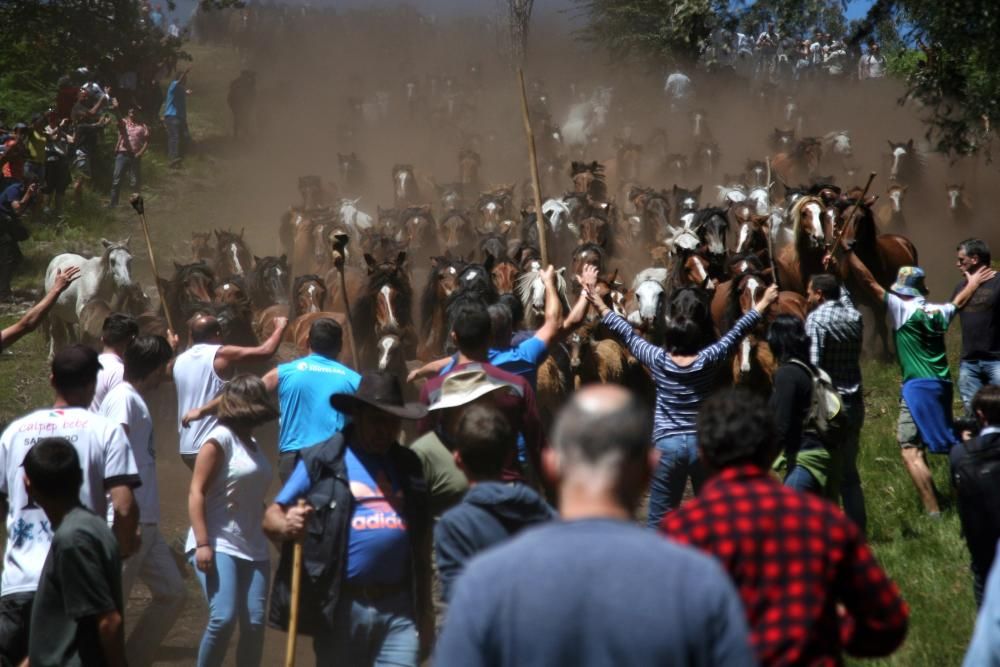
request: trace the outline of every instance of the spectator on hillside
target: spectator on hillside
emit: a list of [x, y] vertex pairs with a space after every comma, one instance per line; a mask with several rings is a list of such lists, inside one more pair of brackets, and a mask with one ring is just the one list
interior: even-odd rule
[[809, 361], [814, 366], [823, 370], [830, 376], [833, 386], [841, 396], [845, 418], [841, 435], [843, 440], [837, 444], [834, 459], [838, 467], [833, 472], [832, 488], [840, 490], [845, 513], [857, 523], [863, 535], [866, 530], [866, 508], [857, 464], [861, 431], [865, 414], [862, 376], [860, 362], [863, 340], [863, 319], [861, 313], [855, 308], [849, 292], [832, 274], [813, 274], [807, 288], [807, 304], [810, 311], [806, 320], [806, 331], [810, 341]]
[[0, 300], [7, 300], [12, 297], [11, 282], [15, 271], [24, 259], [18, 243], [29, 239], [30, 233], [20, 220], [34, 202], [38, 192], [38, 185], [29, 178], [23, 181], [14, 181], [0, 193]]
[[698, 416], [698, 444], [710, 476], [699, 496], [665, 517], [662, 528], [667, 535], [717, 558], [739, 589], [759, 665], [842, 664], [842, 651], [857, 657], [888, 656], [904, 641], [910, 613], [898, 590], [873, 557], [857, 526], [828, 501], [777, 483], [768, 471], [777, 452], [774, 423], [762, 399], [743, 389], [730, 389], [707, 399]]
[[91, 412], [99, 413], [104, 398], [109, 392], [123, 381], [124, 373], [124, 352], [129, 345], [139, 334], [139, 324], [132, 316], [121, 313], [112, 313], [105, 318], [102, 327], [101, 339], [102, 349], [98, 359], [102, 367], [98, 373], [94, 398], [90, 407]]
[[278, 409], [271, 404], [261, 379], [244, 373], [235, 377], [224, 387], [218, 411], [218, 421], [199, 443], [188, 498], [190, 526], [185, 547], [208, 604], [209, 616], [198, 651], [198, 666], [223, 665], [230, 638], [239, 623], [235, 665], [255, 667], [261, 664], [265, 627], [265, 607], [270, 569], [269, 547], [261, 526], [265, 498], [272, 476], [271, 466], [253, 431], [278, 417]]
[[35, 629], [28, 639], [28, 661], [32, 665], [105, 665], [109, 667], [123, 667], [127, 664], [124, 643], [124, 602], [121, 581], [121, 556], [114, 535], [102, 516], [81, 504], [80, 496], [84, 480], [81, 458], [72, 444], [63, 437], [43, 438], [25, 454], [23, 465], [24, 486], [35, 507], [40, 507], [46, 516], [51, 543], [40, 574], [31, 614], [31, 627]]
[[881, 53], [879, 45], [873, 41], [868, 42], [868, 52], [862, 55], [858, 64], [858, 78], [860, 81], [876, 79], [880, 79], [884, 77], [886, 73], [885, 69], [886, 63], [884, 56]]
[[101, 110], [107, 98], [104, 94], [92, 95], [86, 87], [80, 87], [78, 99], [71, 112], [71, 120], [74, 126], [74, 155], [72, 165], [75, 179], [73, 184], [74, 198], [77, 205], [82, 204], [82, 195], [84, 186], [92, 181], [94, 165], [98, 162], [98, 154], [101, 134], [103, 129], [110, 121], [110, 116], [100, 115]]
[[0, 350], [6, 350], [24, 336], [37, 328], [58, 298], [79, 276], [80, 271], [79, 267], [70, 267], [65, 270], [58, 270], [50, 290], [40, 301], [33, 306], [16, 322], [0, 331]]
[[601, 321], [651, 373], [656, 389], [653, 437], [660, 459], [651, 482], [647, 523], [651, 527], [658, 526], [663, 515], [679, 506], [689, 477], [697, 494], [704, 476], [699, 461], [695, 432], [695, 421], [700, 404], [716, 387], [718, 370], [726, 363], [739, 341], [757, 325], [778, 294], [776, 286], [768, 287], [761, 299], [752, 309], [740, 318], [723, 338], [713, 344], [711, 338], [712, 324], [705, 313], [706, 322], [687, 317], [672, 317], [667, 322], [663, 347], [651, 344], [636, 333], [630, 323], [613, 312], [595, 293], [593, 280], [580, 276], [591, 303], [601, 315]]
[[150, 665], [156, 651], [173, 626], [184, 604], [185, 590], [183, 579], [167, 543], [159, 532], [160, 510], [152, 417], [146, 401], [164, 379], [167, 365], [173, 355], [173, 349], [164, 337], [147, 335], [133, 338], [124, 349], [124, 374], [121, 382], [106, 394], [100, 408], [100, 414], [122, 427], [129, 441], [142, 484], [134, 494], [140, 512], [141, 543], [137, 553], [125, 561], [122, 577], [122, 591], [127, 600], [137, 577], [150, 589], [152, 599], [136, 622], [126, 644], [129, 665]]
[[48, 138], [45, 149], [45, 185], [41, 192], [47, 197], [44, 213], [58, 216], [61, 212], [65, 193], [72, 181], [71, 170], [72, 151], [73, 147], [71, 143], [72, 138], [68, 132], [69, 120], [58, 120], [58, 114], [53, 110], [49, 110], [45, 132]]
[[970, 553], [974, 595], [977, 605], [981, 604], [986, 579], [992, 567], [1000, 534], [1000, 486], [996, 483], [1000, 477], [1000, 386], [988, 385], [981, 388], [973, 398], [971, 408], [981, 427], [978, 436], [953, 447], [950, 453], [951, 472], [963, 534]]
[[141, 160], [149, 146], [149, 129], [139, 118], [140, 109], [133, 105], [128, 108], [127, 115], [119, 121], [118, 127], [119, 135], [115, 150], [115, 159], [109, 207], [114, 209], [118, 203], [122, 180], [127, 177], [130, 189], [134, 192], [138, 192], [141, 188]]
[[561, 519], [531, 528], [475, 558], [457, 580], [433, 663], [440, 667], [475, 667], [479, 665], [681, 665], [748, 666], [754, 664], [742, 609], [733, 586], [715, 561], [636, 526], [631, 520], [641, 502], [650, 470], [650, 415], [639, 399], [620, 386], [597, 384], [575, 393], [556, 421], [552, 447], [544, 452], [545, 473], [559, 489]]
[[193, 92], [186, 88], [186, 83], [191, 67], [178, 73], [178, 77], [169, 84], [164, 103], [162, 118], [167, 134], [167, 154], [170, 168], [176, 168], [180, 167], [190, 136], [187, 124], [186, 107], [186, 97]]
[[176, 387], [179, 440], [179, 452], [184, 463], [193, 469], [198, 450], [218, 421], [213, 417], [202, 419], [189, 427], [184, 418], [192, 409], [204, 406], [217, 396], [225, 384], [228, 371], [239, 362], [264, 361], [274, 355], [280, 344], [288, 323], [287, 318], [276, 318], [274, 332], [263, 344], [253, 347], [223, 345], [221, 325], [215, 317], [202, 315], [193, 320], [190, 329], [192, 346], [177, 357], [172, 368], [172, 378]]
[[947, 304], [932, 304], [927, 301], [923, 270], [918, 267], [900, 267], [895, 283], [887, 291], [878, 283], [867, 268], [849, 248], [845, 248], [851, 271], [874, 296], [885, 303], [893, 326], [897, 354], [902, 373], [902, 387], [897, 428], [897, 435], [904, 463], [928, 515], [935, 518], [940, 516], [937, 494], [926, 457], [926, 449], [944, 453], [957, 442], [952, 423], [952, 387], [944, 337], [955, 312], [967, 303], [978, 287], [994, 277], [997, 273], [984, 266], [972, 274], [965, 270], [966, 284]]
[[317, 664], [417, 666], [429, 651], [435, 635], [431, 595], [431, 523], [425, 486], [418, 457], [397, 442], [402, 420], [416, 419], [427, 413], [423, 405], [404, 402], [399, 380], [388, 372], [365, 372], [356, 392], [330, 396], [331, 406], [353, 418], [350, 426], [318, 445], [302, 450], [294, 471], [265, 514], [264, 529], [273, 539], [284, 543], [271, 599], [270, 623], [282, 629], [288, 626], [293, 540], [304, 538], [302, 582], [298, 630], [312, 637]]
[[[962, 336], [962, 350], [959, 370], [958, 389], [967, 414], [972, 416], [971, 401], [982, 386], [989, 385], [1000, 385], [1000, 275], [986, 282], [976, 289], [969, 301], [959, 314]], [[956, 265], [960, 272], [974, 274], [982, 267], [989, 267], [991, 263], [991, 253], [988, 245], [982, 239], [970, 238], [957, 245]], [[964, 280], [955, 287], [954, 294], [958, 292], [966, 285]]]
[[[83, 471], [83, 484], [79, 492], [79, 501], [85, 507], [103, 517], [107, 511], [109, 494], [114, 517], [112, 526], [122, 558], [127, 558], [136, 550], [138, 517], [132, 489], [140, 483], [135, 461], [123, 430], [119, 425], [86, 409], [92, 401], [99, 365], [97, 353], [84, 345], [70, 345], [56, 352], [51, 365], [51, 382], [55, 396], [53, 406], [32, 412], [12, 422], [0, 437], [0, 495], [3, 499], [9, 528], [0, 587], [0, 655], [16, 666], [27, 655], [29, 636], [46, 637], [48, 632], [31, 633], [30, 614], [42, 568], [52, 541], [52, 529], [42, 510], [29, 500], [22, 463], [30, 449], [40, 440], [39, 435], [66, 438], [77, 452]], [[56, 661], [48, 664], [66, 664]]]
[[[469, 481], [470, 488], [460, 503], [443, 514], [434, 527], [434, 543], [443, 601], [449, 600], [453, 584], [474, 556], [516, 534], [523, 528], [556, 518], [555, 512], [538, 493], [526, 485], [517, 483], [502, 483], [500, 477], [506, 453], [516, 440], [516, 436], [503, 414], [487, 403], [474, 405], [462, 411], [454, 430], [454, 460]], [[490, 386], [482, 374], [481, 381], [487, 387], [472, 385], [466, 387], [471, 394]]]
[[46, 126], [45, 116], [39, 112], [32, 116], [30, 125], [25, 132], [26, 159], [23, 167], [24, 175], [39, 184], [39, 188], [44, 188], [46, 181], [45, 169], [46, 163], [46, 151], [48, 140], [48, 136], [45, 130]]
[[8, 135], [3, 144], [3, 151], [0, 157], [0, 177], [0, 187], [5, 188], [14, 183], [24, 181], [24, 167], [27, 157], [27, 138], [29, 129], [26, 124], [19, 122], [14, 125], [12, 134]]

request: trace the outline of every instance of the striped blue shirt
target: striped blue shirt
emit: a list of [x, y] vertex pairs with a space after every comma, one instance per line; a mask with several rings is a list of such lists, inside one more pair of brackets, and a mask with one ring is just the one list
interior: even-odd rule
[[676, 435], [694, 434], [696, 430], [696, 417], [700, 405], [716, 387], [717, 372], [721, 364], [725, 363], [741, 339], [761, 320], [756, 310], [751, 310], [738, 320], [731, 330], [717, 342], [701, 351], [690, 365], [684, 366], [676, 364], [664, 349], [648, 342], [634, 332], [632, 326], [625, 320], [612, 312], [606, 313], [601, 321], [623, 341], [633, 355], [651, 372], [656, 388], [656, 400], [653, 435], [654, 440]]

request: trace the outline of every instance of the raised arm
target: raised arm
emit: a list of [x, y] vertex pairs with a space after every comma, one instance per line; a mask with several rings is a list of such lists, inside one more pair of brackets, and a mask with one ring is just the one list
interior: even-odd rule
[[229, 365], [243, 361], [265, 360], [274, 355], [280, 345], [288, 324], [288, 318], [280, 317], [275, 319], [275, 329], [265, 342], [255, 347], [247, 347], [224, 345], [217, 351], [214, 363], [216, 372], [220, 373], [226, 370]]
[[973, 274], [963, 271], [966, 279], [966, 284], [952, 300], [953, 305], [960, 309], [965, 305], [975, 292], [982, 284], [991, 279], [996, 275], [996, 271], [987, 266], [982, 266]]
[[594, 265], [587, 264], [583, 266], [581, 274], [576, 277], [578, 281], [583, 288], [578, 299], [562, 323], [561, 328], [563, 333], [567, 333], [572, 330], [582, 322], [586, 316], [589, 305], [587, 298], [586, 289], [594, 289], [599, 274], [598, 270]]
[[851, 251], [845, 252], [851, 270], [859, 280], [864, 288], [868, 290], [877, 300], [882, 301], [885, 299], [886, 290], [881, 286], [861, 260]]
[[700, 354], [709, 363], [715, 363], [724, 359], [728, 358], [733, 349], [753, 327], [759, 323], [763, 315], [778, 296], [778, 288], [773, 284], [766, 289], [760, 301], [749, 311], [740, 318], [735, 324], [720, 340], [703, 350]]
[[41, 300], [32, 307], [16, 322], [10, 326], [0, 331], [0, 344], [5, 348], [13, 344], [18, 340], [35, 329], [60, 296], [79, 276], [80, 271], [79, 267], [71, 267], [64, 270], [57, 271], [52, 287]]
[[543, 324], [533, 335], [548, 346], [561, 328], [562, 323], [561, 318], [562, 306], [557, 289], [555, 277], [555, 269], [550, 265], [540, 273], [545, 286], [545, 297], [544, 320]]

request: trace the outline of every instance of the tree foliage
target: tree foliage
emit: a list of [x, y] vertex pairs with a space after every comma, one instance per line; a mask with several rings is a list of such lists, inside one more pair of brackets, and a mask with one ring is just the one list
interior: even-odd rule
[[83, 65], [112, 81], [122, 72], [150, 70], [150, 76], [160, 64], [184, 56], [178, 40], [168, 38], [148, 24], [141, 13], [140, 3], [130, 0], [5, 0], [0, 3], [0, 81], [0, 105], [20, 117], [43, 109], [51, 103], [58, 78]]

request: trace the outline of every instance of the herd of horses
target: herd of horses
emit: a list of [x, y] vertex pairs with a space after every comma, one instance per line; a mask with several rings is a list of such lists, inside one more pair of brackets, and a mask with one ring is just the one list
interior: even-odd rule
[[[558, 266], [559, 293], [566, 313], [580, 288], [572, 278], [588, 263], [599, 270], [601, 297], [649, 341], [660, 344], [669, 318], [688, 317], [702, 323], [707, 343], [727, 331], [741, 314], [752, 308], [769, 284], [777, 283], [781, 296], [770, 314], [806, 315], [806, 289], [811, 275], [825, 271], [824, 257], [849, 245], [881, 284], [888, 287], [900, 266], [919, 263], [915, 246], [903, 234], [902, 197], [916, 176], [905, 158], [913, 145], [893, 145], [888, 217], [862, 186], [842, 189], [819, 175], [825, 147], [838, 152], [839, 179], [857, 175], [847, 162], [842, 133], [816, 139], [774, 133], [774, 152], [762, 163], [749, 161], [745, 173], [724, 176], [711, 197], [700, 187], [663, 189], [641, 184], [638, 157], [644, 147], [620, 139], [613, 161], [572, 161], [563, 175], [564, 195], [543, 198], [540, 225], [529, 188], [522, 188], [525, 201], [515, 203], [515, 185], [487, 186], [479, 179], [480, 155], [468, 147], [458, 153], [458, 180], [443, 185], [419, 176], [412, 165], [398, 164], [392, 170], [393, 206], [362, 212], [358, 198], [342, 197], [337, 187], [314, 175], [299, 178], [300, 203], [289, 208], [276, 225], [278, 244], [272, 255], [255, 255], [243, 233], [222, 229], [191, 234], [189, 258], [175, 258], [172, 277], [157, 276], [160, 303], [154, 303], [132, 277], [129, 241], [105, 242], [102, 254], [89, 259], [67, 253], [53, 258], [45, 279], [49, 285], [58, 269], [79, 264], [84, 273], [52, 310], [47, 326], [53, 350], [75, 336], [96, 344], [104, 316], [118, 309], [138, 316], [144, 331], [164, 333], [168, 314], [183, 342], [190, 319], [205, 312], [219, 318], [227, 343], [252, 346], [272, 334], [276, 317], [290, 318], [281, 355], [290, 358], [305, 351], [309, 325], [318, 317], [332, 317], [351, 329], [341, 359], [358, 368], [378, 368], [406, 375], [409, 368], [452, 352], [448, 335], [456, 310], [467, 301], [508, 304], [518, 328], [533, 329], [543, 320], [545, 292], [540, 270], [545, 262]], [[592, 314], [553, 346], [538, 375], [539, 405], [550, 415], [576, 386], [589, 382], [620, 382], [648, 395], [652, 390], [648, 375]], [[765, 343], [765, 323], [745, 340], [733, 358], [729, 381], [767, 391], [776, 364]], [[883, 307], [864, 290], [845, 261], [835, 264], [858, 302], [868, 308], [882, 354], [890, 354]], [[362, 181], [358, 156], [341, 156], [339, 180], [347, 193]], [[949, 191], [949, 199], [963, 204], [961, 188]], [[541, 257], [542, 233], [550, 256]]]

